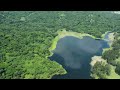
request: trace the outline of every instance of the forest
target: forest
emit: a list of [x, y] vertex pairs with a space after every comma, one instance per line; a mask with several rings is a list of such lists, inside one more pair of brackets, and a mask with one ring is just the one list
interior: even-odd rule
[[[115, 72], [119, 74], [120, 76], [120, 63], [117, 63], [116, 59], [118, 59], [120, 55], [120, 38], [119, 40], [120, 34], [120, 15], [112, 13], [112, 11], [100, 11], [102, 12], [96, 11], [0, 11], [0, 79], [50, 79], [53, 75], [58, 74], [65, 74], [66, 72], [64, 68], [56, 62], [49, 60], [50, 53], [49, 49], [52, 43], [52, 41], [57, 35], [57, 31], [58, 31], [64, 28], [68, 31], [72, 31], [82, 33], [87, 33], [96, 37], [99, 38], [107, 31], [117, 32], [115, 39], [115, 40], [112, 46], [112, 50], [109, 50], [103, 53], [102, 57], [110, 64], [114, 66], [116, 66]], [[96, 73], [100, 75], [100, 79], [105, 74], [109, 75], [109, 65], [104, 65], [104, 63], [102, 67], [102, 64], [98, 65], [96, 65], [100, 63], [96, 63], [95, 67], [99, 69], [97, 70], [93, 69], [92, 73]], [[98, 72], [101, 71], [103, 72]], [[102, 73], [104, 74], [99, 74]]]

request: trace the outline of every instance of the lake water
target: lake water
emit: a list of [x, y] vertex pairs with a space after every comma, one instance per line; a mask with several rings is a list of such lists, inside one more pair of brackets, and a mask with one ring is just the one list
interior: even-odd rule
[[95, 55], [99, 56], [102, 55], [103, 48], [108, 48], [109, 46], [106, 41], [102, 40], [96, 40], [92, 38], [87, 36], [83, 37], [83, 39], [81, 39], [71, 36], [67, 36], [63, 38], [58, 41], [56, 48], [53, 52], [54, 53], [50, 58], [49, 56], [50, 60], [51, 60], [55, 61], [62, 65], [63, 67], [67, 72], [67, 74], [63, 75], [55, 75], [51, 78], [54, 79], [88, 79], [92, 78], [90, 77], [90, 73], [91, 65], [90, 67], [91, 57], [93, 57]]

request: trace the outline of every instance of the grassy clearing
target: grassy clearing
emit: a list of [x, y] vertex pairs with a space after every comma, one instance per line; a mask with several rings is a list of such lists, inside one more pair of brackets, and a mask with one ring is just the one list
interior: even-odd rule
[[[115, 72], [115, 68], [117, 67], [110, 65], [111, 67], [111, 72], [110, 76], [106, 76], [107, 79], [120, 79], [120, 75], [119, 75]], [[90, 66], [94, 66], [95, 63], [99, 61], [105, 62], [107, 64], [106, 60], [102, 59], [101, 56], [96, 56], [92, 57], [92, 60], [90, 64], [92, 65]], [[100, 78], [95, 74], [91, 74], [91, 77], [94, 77], [96, 79]], [[119, 58], [115, 61], [120, 62], [120, 58]]]
[[112, 50], [112, 47], [108, 48], [104, 48], [102, 53], [106, 52], [104, 51]]
[[119, 76], [116, 72], [115, 74], [115, 69], [116, 67], [111, 65], [111, 72], [110, 76], [107, 76], [108, 79], [120, 79], [120, 74]]
[[90, 64], [91, 66], [95, 66], [93, 65], [97, 62], [103, 62], [107, 63], [106, 60], [105, 60], [100, 56], [94, 56], [93, 55], [92, 60]]
[[120, 56], [117, 60], [116, 58], [116, 62], [120, 62]]

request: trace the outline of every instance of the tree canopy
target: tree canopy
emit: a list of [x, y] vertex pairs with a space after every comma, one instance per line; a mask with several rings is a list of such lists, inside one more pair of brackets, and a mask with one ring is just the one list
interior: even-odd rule
[[[1, 11], [0, 14], [0, 78], [3, 79], [8, 79], [8, 78], [12, 79], [19, 78], [17, 79], [28, 78], [36, 78], [34, 79], [41, 78], [50, 78], [53, 76], [51, 75], [60, 74], [64, 74], [65, 72], [64, 68], [56, 62], [52, 61], [51, 62], [49, 58], [46, 58], [50, 56], [50, 52], [49, 49], [52, 43], [52, 41], [57, 35], [57, 31], [61, 29], [66, 28], [67, 31], [71, 31], [90, 34], [96, 37], [99, 37], [107, 31], [114, 31], [118, 32], [120, 27], [120, 22], [119, 24], [120, 19], [120, 15], [109, 12], [99, 12], [95, 11], [93, 12], [89, 11], [83, 12], [85, 11]], [[118, 42], [119, 44], [120, 40], [115, 42], [117, 43], [113, 44], [114, 50], [116, 55], [118, 54], [117, 51], [119, 47]], [[118, 56], [111, 55], [114, 57], [110, 58], [110, 59], [115, 60], [113, 59], [118, 57]], [[109, 54], [114, 51], [110, 51], [103, 53], [105, 54]], [[109, 58], [105, 55], [103, 55], [104, 58], [109, 59]]]

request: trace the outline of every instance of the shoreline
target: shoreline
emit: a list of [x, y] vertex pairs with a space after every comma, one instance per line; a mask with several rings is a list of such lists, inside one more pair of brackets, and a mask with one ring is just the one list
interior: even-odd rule
[[112, 50], [112, 44], [115, 39], [114, 40], [115, 35], [114, 34], [116, 33], [113, 32], [109, 34], [108, 37], [109, 41], [108, 39], [108, 45], [111, 47], [107, 48], [104, 48], [102, 54], [106, 51], [111, 50]]
[[[52, 40], [52, 44], [50, 48], [49, 47], [50, 54], [51, 55], [47, 56], [47, 58], [52, 56], [54, 53], [53, 52], [55, 49], [57, 45], [57, 42], [62, 38], [66, 37], [67, 36], [71, 36], [81, 39], [85, 36], [88, 36], [94, 39], [99, 40], [104, 40], [105, 35], [109, 32], [111, 31], [104, 32], [106, 33], [104, 34], [102, 34], [101, 38], [96, 38], [96, 37], [89, 34], [83, 33], [79, 33], [71, 31], [66, 31], [66, 29], [60, 29], [62, 30], [58, 30], [57, 33], [58, 35]], [[62, 75], [67, 74], [67, 72], [64, 68], [65, 72], [63, 73], [58, 73], [51, 76], [51, 78], [55, 75]]]
[[[52, 40], [52, 44], [50, 48], [49, 47], [50, 55], [46, 56], [46, 58], [51, 57], [53, 55], [53, 51], [56, 47], [57, 46], [57, 42], [62, 38], [66, 37], [67, 36], [71, 36], [81, 39], [85, 36], [87, 36], [91, 37], [95, 39], [97, 39], [97, 38], [91, 35], [83, 33], [80, 33], [67, 31], [64, 29], [62, 29], [58, 31], [57, 32], [58, 35]], [[63, 67], [64, 70], [64, 72], [62, 73], [57, 73], [53, 75], [51, 75], [51, 77], [49, 78], [51, 78], [55, 75], [62, 75], [67, 74], [67, 72]], [[60, 66], [64, 67], [62, 65]], [[54, 60], [54, 62], [55, 62], [55, 61]], [[60, 64], [59, 63], [59, 65], [60, 65]]]
[[91, 66], [93, 67], [96, 62], [103, 62], [107, 63], [106, 60], [103, 59], [102, 56], [94, 56], [90, 59], [92, 59], [90, 63]]
[[[102, 52], [102, 54], [106, 51], [113, 49], [112, 48], [112, 43], [113, 43], [115, 39], [114, 40], [115, 34], [115, 32], [111, 32], [108, 36], [108, 40], [106, 40], [108, 43], [110, 47], [108, 48], [104, 48]], [[93, 67], [96, 62], [105, 62], [103, 63], [107, 64], [107, 61], [106, 60], [101, 57], [103, 56], [94, 56], [90, 59], [92, 59], [90, 63], [91, 67]], [[107, 76], [108, 80], [109, 78], [114, 79], [115, 79], [120, 78], [120, 76], [117, 74], [116, 74], [114, 70], [115, 70], [115, 67], [111, 65], [110, 64], [111, 68], [111, 73], [113, 73], [109, 76]], [[98, 76], [94, 74], [90, 74], [90, 76], [95, 78], [96, 79], [100, 78]], [[109, 32], [108, 31], [108, 33], [109, 33]], [[107, 33], [106, 32], [106, 34], [107, 34]], [[104, 36], [105, 36], [105, 35], [104, 34]], [[116, 77], [117, 77], [118, 78], [116, 78]]]
[[[85, 36], [88, 36], [94, 39], [99, 40], [104, 40], [105, 35], [110, 32], [112, 31], [108, 31], [103, 34], [102, 34], [101, 38], [98, 38], [89, 34], [84, 33], [80, 33], [69, 31], [64, 30], [66, 29], [62, 29], [58, 31], [57, 32], [58, 35], [52, 40], [52, 44], [50, 48], [49, 47], [50, 55], [48, 57], [52, 56], [53, 54], [53, 50], [55, 50], [57, 43], [60, 39], [66, 37], [67, 36], [71, 36], [81, 39]], [[108, 43], [109, 43], [109, 42], [108, 41]]]
[[52, 52], [56, 47], [58, 41], [62, 38], [66, 37], [67, 36], [71, 36], [81, 39], [85, 36], [88, 36], [93, 38], [94, 39], [102, 39], [100, 38], [96, 38], [96, 37], [89, 34], [84, 33], [80, 33], [69, 31], [64, 30], [66, 29], [62, 29], [56, 33], [59, 34], [52, 40], [52, 44], [50, 48], [49, 49], [50, 53], [49, 57], [53, 55], [53, 52]]
[[[102, 54], [104, 53], [104, 52], [112, 49], [112, 46], [111, 46], [114, 40], [114, 37], [115, 37], [114, 32], [112, 32], [108, 35], [108, 40], [107, 40], [110, 47], [109, 48], [105, 48], [103, 49]], [[94, 56], [91, 59], [93, 60], [91, 61], [92, 64], [92, 61], [93, 61], [94, 64], [90, 66], [94, 66], [94, 65], [97, 61], [101, 61], [97, 59], [101, 59], [102, 61], [104, 61], [104, 59], [102, 60], [101, 56]], [[105, 34], [102, 35], [102, 38], [104, 38], [105, 36], [108, 33], [111, 31], [107, 31], [107, 32], [105, 32]], [[94, 63], [94, 62], [96, 62]], [[111, 43], [110, 42], [111, 42]]]

